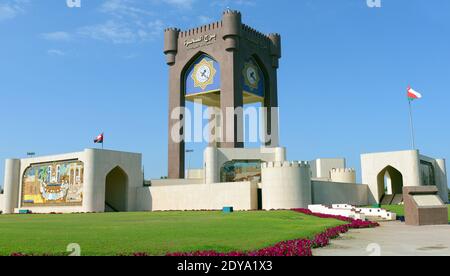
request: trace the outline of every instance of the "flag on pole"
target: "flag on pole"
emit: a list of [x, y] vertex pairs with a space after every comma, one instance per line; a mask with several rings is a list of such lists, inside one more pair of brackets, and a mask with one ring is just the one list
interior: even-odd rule
[[102, 145], [104, 141], [104, 135], [103, 133], [99, 135], [95, 138], [94, 143], [99, 144], [101, 143]]
[[410, 101], [416, 100], [417, 99], [421, 99], [422, 97], [421, 93], [418, 92], [413, 89], [409, 86], [407, 90], [407, 96]]

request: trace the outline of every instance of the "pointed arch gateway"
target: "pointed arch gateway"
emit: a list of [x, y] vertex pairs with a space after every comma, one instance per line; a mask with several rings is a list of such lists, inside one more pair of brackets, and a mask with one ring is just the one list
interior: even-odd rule
[[384, 169], [380, 171], [377, 177], [379, 200], [382, 205], [398, 204], [403, 201], [403, 176], [401, 172], [392, 166], [388, 164]]
[[123, 212], [128, 211], [128, 176], [124, 170], [121, 167], [117, 166], [108, 173], [106, 177], [105, 186], [105, 212]]

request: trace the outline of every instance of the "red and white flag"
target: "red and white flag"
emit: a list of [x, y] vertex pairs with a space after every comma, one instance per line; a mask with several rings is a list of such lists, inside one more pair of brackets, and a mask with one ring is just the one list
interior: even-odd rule
[[407, 90], [407, 96], [409, 100], [421, 99], [422, 97], [421, 93], [418, 92], [413, 89], [409, 86]]
[[103, 133], [99, 135], [94, 139], [94, 143], [98, 144], [99, 143], [103, 144], [104, 139], [104, 135]]

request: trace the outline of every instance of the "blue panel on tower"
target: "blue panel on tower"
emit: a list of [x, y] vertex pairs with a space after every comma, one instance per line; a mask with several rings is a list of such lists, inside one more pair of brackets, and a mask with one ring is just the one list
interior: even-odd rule
[[185, 94], [189, 95], [212, 92], [216, 92], [220, 90], [220, 66], [218, 62], [206, 55], [201, 55], [189, 68], [185, 76]]
[[264, 75], [262, 71], [254, 59], [248, 59], [245, 63], [242, 73], [243, 81], [243, 91], [255, 95], [259, 97], [264, 97], [265, 93], [265, 80]]

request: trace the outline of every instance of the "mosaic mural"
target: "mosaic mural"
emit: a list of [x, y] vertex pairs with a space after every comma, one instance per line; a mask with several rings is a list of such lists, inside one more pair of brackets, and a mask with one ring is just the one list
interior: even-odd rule
[[225, 163], [221, 169], [221, 182], [225, 183], [234, 182], [243, 182], [248, 181], [257, 183], [261, 182], [261, 161], [257, 160], [236, 160]]
[[38, 164], [30, 166], [24, 173], [23, 179], [22, 196], [22, 206], [26, 207], [51, 205], [52, 206], [58, 205], [63, 206], [82, 205], [83, 193], [84, 167], [82, 161], [62, 161], [43, 164]]

